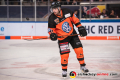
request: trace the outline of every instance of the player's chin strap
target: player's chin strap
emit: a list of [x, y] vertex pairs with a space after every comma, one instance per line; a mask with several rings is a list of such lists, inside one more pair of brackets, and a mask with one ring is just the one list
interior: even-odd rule
[[53, 13], [52, 8], [50, 8], [51, 13]]
[[59, 6], [58, 9], [58, 10], [60, 14]]

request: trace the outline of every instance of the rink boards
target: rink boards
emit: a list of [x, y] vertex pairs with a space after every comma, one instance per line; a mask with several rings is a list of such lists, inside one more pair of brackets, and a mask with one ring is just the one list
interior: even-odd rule
[[[17, 21], [12, 21], [8, 22], [0, 22], [0, 39], [32, 39], [43, 38], [47, 38], [49, 36], [48, 31], [48, 23], [47, 21], [43, 22], [26, 21], [23, 22]], [[81, 40], [120, 40], [120, 20], [118, 19], [114, 20], [90, 20], [92, 21], [88, 20], [81, 20], [82, 25], [85, 26], [86, 30], [88, 34], [88, 36], [84, 37], [80, 37]], [[78, 34], [78, 31], [76, 27], [74, 26], [75, 29]]]

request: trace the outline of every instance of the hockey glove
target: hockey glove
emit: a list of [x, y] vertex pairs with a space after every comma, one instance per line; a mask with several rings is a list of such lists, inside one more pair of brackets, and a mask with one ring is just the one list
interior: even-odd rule
[[53, 41], [57, 40], [57, 34], [53, 33], [50, 34], [50, 39]]
[[85, 26], [81, 26], [77, 28], [79, 29], [78, 30], [81, 37], [87, 36], [87, 33], [85, 28], [83, 27]]

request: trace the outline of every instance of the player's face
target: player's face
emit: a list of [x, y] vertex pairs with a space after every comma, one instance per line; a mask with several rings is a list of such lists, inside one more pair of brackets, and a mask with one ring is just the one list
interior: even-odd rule
[[57, 15], [59, 15], [59, 11], [58, 8], [54, 8], [52, 9], [54, 14]]

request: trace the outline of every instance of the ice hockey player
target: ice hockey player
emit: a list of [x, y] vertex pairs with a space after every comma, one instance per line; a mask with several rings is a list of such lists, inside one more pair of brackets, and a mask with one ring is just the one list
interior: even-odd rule
[[[51, 11], [53, 13], [49, 16], [48, 25], [48, 32], [50, 36], [50, 39], [53, 41], [58, 40], [59, 49], [60, 51], [61, 61], [62, 71], [62, 75], [63, 77], [67, 77], [67, 71], [68, 59], [70, 51], [69, 46], [70, 43], [71, 45], [74, 50], [76, 54], [76, 56], [80, 64], [80, 69], [84, 72], [89, 72], [89, 70], [84, 66], [86, 65], [84, 60], [83, 47], [81, 42], [79, 38], [78, 39], [78, 35], [74, 36], [63, 36], [66, 35], [70, 35], [77, 34], [73, 26], [74, 23], [77, 28], [78, 26], [78, 30], [80, 34], [82, 37], [87, 36], [87, 33], [84, 27], [85, 26], [82, 26], [79, 20], [71, 10], [67, 9], [61, 9], [61, 6], [59, 2], [53, 2], [51, 5]], [[58, 36], [62, 36], [63, 37], [58, 37]]]

